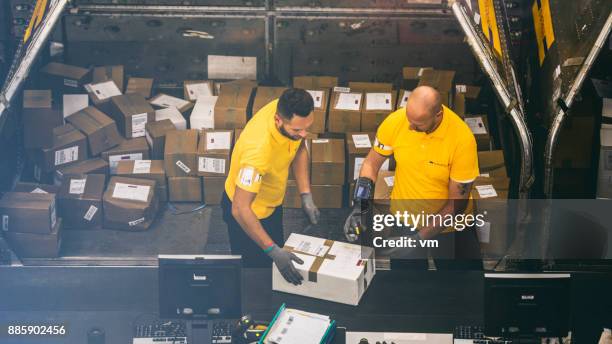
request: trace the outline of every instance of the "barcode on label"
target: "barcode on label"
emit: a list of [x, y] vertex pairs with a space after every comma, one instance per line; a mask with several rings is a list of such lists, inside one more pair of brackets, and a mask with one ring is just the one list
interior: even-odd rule
[[9, 227], [9, 216], [7, 215], [3, 215], [2, 218], [2, 227], [3, 231], [8, 231]]
[[79, 147], [77, 146], [73, 146], [75, 147], [72, 147], [56, 151], [55, 154], [55, 166], [66, 164], [74, 161], [78, 160]]
[[83, 194], [85, 190], [86, 182], [86, 178], [84, 179], [73, 179], [70, 181], [69, 192], [71, 194]]
[[190, 173], [191, 171], [191, 169], [181, 161], [179, 159], [176, 163], [176, 165], [180, 168], [186, 173]]
[[217, 173], [222, 175], [225, 171], [225, 159], [217, 159], [213, 158], [199, 157], [199, 164], [198, 168], [200, 172]]
[[64, 81], [64, 86], [66, 86], [76, 88], [78, 87], [78, 82], [76, 80], [68, 79], [65, 78]]
[[135, 226], [145, 221], [145, 219], [143, 216], [142, 218], [132, 221], [128, 222], [129, 226]]
[[84, 216], [84, 219], [88, 221], [91, 221], [94, 216], [98, 210], [98, 208], [93, 205], [91, 205], [88, 210]]
[[334, 92], [347, 93], [351, 92], [351, 89], [348, 87], [343, 87], [335, 86], [333, 90]]
[[144, 114], [140, 114], [132, 116], [132, 138], [141, 137], [145, 136], [145, 132], [146, 132], [145, 128], [148, 118], [148, 114], [146, 113], [142, 113]]

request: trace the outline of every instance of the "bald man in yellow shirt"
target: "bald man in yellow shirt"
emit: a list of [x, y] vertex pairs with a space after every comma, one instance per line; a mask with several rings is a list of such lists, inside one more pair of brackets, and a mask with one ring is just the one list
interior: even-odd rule
[[278, 99], [271, 102], [258, 111], [246, 125], [233, 150], [228, 176], [225, 182], [225, 192], [222, 199], [223, 217], [228, 226], [232, 253], [242, 255], [244, 265], [250, 267], [269, 267], [272, 260], [286, 280], [294, 284], [301, 284], [302, 277], [295, 268], [292, 262], [303, 263], [297, 256], [278, 247], [283, 242], [282, 207], [290, 167], [292, 167], [301, 196], [303, 208], [311, 223], [316, 224], [319, 217], [319, 211], [312, 199], [308, 166], [308, 154], [304, 141], [314, 120], [313, 113], [314, 103], [310, 93], [301, 89], [288, 89]]
[[[362, 215], [370, 206], [373, 196], [374, 184], [379, 170], [385, 160], [393, 154], [396, 161], [396, 168], [391, 198], [391, 214], [408, 209], [414, 212], [423, 211], [427, 214], [454, 215], [472, 212], [470, 193], [474, 181], [479, 174], [476, 141], [470, 129], [460, 117], [442, 104], [440, 95], [434, 88], [423, 86], [415, 89], [410, 96], [405, 108], [400, 109], [389, 115], [378, 128], [374, 146], [367, 156], [362, 166], [353, 197], [355, 206], [345, 223], [344, 231], [349, 241], [356, 241], [358, 235], [368, 228], [362, 221]], [[437, 239], [453, 246], [455, 259], [471, 262], [465, 265], [469, 268], [481, 268], [478, 240], [475, 231], [471, 228], [459, 231], [438, 224], [421, 226], [412, 234], [415, 239]], [[423, 258], [420, 264], [427, 262]]]

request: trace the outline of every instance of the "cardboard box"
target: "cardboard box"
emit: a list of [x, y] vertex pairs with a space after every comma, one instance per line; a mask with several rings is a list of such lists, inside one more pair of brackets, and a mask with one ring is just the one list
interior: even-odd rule
[[103, 198], [104, 214], [104, 228], [134, 231], [140, 231], [148, 229], [155, 219], [158, 209], [158, 199], [155, 193], [156, 182], [152, 180], [121, 177], [112, 177]]
[[23, 94], [23, 105], [22, 114], [24, 130], [24, 146], [26, 149], [47, 148], [53, 146], [53, 128], [60, 126], [64, 124], [64, 119], [59, 110], [53, 108], [52, 99], [52, 94], [50, 90], [25, 90]]
[[33, 233], [11, 232], [6, 232], [6, 238], [12, 250], [21, 258], [55, 258], [59, 257], [61, 245], [61, 237], [63, 224], [61, 218], [58, 219], [51, 232], [47, 234]]
[[226, 177], [224, 176], [222, 177], [202, 177], [202, 185], [203, 191], [204, 203], [208, 205], [217, 205], [221, 204], [221, 200], [223, 195], [225, 191], [225, 181]]
[[12, 192], [38, 193], [58, 194], [59, 190], [59, 186], [50, 184], [31, 183], [25, 182], [18, 182], [13, 189]]
[[408, 100], [412, 92], [412, 91], [402, 89], [398, 91], [397, 103], [395, 109], [397, 110], [401, 108], [405, 108]]
[[167, 183], [163, 160], [128, 160], [124, 161], [119, 161], [117, 168], [116, 175], [124, 177], [148, 179], [156, 181], [156, 193], [160, 202], [165, 202], [168, 200], [167, 189]]
[[154, 79], [150, 78], [136, 78], [132, 77], [128, 79], [126, 90], [125, 93], [128, 94], [133, 93], [142, 95], [146, 99], [150, 98], [153, 86]]
[[287, 88], [283, 87], [268, 87], [260, 86], [256, 88], [256, 93], [252, 109], [252, 115], [254, 115], [262, 108], [272, 101], [280, 98], [280, 97]]
[[198, 149], [198, 130], [189, 129], [191, 130], [179, 131], [167, 131], [164, 154], [164, 158], [166, 174], [168, 177], [191, 176], [197, 176], [197, 167], [196, 157]]
[[146, 132], [145, 135], [146, 139], [151, 151], [151, 158], [157, 160], [163, 160], [164, 156], [165, 145], [165, 141], [167, 132], [176, 130], [176, 128], [170, 119], [165, 119], [160, 121], [152, 122], [147, 123], [145, 127]]
[[466, 123], [476, 138], [477, 148], [478, 151], [487, 151], [492, 150], [492, 144], [488, 124], [486, 116], [466, 116], [464, 119]]
[[174, 125], [177, 130], [187, 130], [187, 122], [179, 110], [173, 107], [168, 107], [170, 108], [166, 108], [160, 109], [155, 111], [155, 121], [161, 121], [167, 119], [171, 121]]
[[109, 80], [112, 80], [121, 92], [122, 94], [124, 90], [124, 66], [120, 65], [114, 66], [108, 66], [94, 67], [92, 75], [92, 83], [96, 83]]
[[420, 78], [425, 70], [433, 70], [433, 67], [411, 67], [407, 66], [402, 69], [403, 78], [403, 82], [402, 87], [409, 90], [412, 90], [417, 87]]
[[361, 119], [361, 131], [376, 131], [378, 127], [390, 113], [392, 113], [397, 100], [396, 92], [366, 92], [364, 96], [365, 102], [362, 112]]
[[237, 143], [240, 136], [243, 130], [244, 129], [235, 129], [234, 132], [234, 143], [233, 147]]
[[82, 161], [59, 168], [55, 171], [54, 180], [55, 185], [61, 185], [65, 175], [76, 174], [100, 174], [108, 176], [109, 172], [109, 163], [101, 158], [95, 158]]
[[465, 94], [461, 93], [456, 93], [454, 96], [453, 107], [453, 111], [462, 118], [464, 118], [466, 114], [466, 103]]
[[102, 227], [103, 212], [102, 203], [102, 198], [105, 190], [106, 176], [97, 174], [81, 174], [79, 175], [69, 175], [65, 177], [57, 196], [58, 208], [58, 213], [64, 222], [64, 228], [83, 229], [98, 229]]
[[88, 159], [88, 146], [86, 137], [71, 124], [66, 124], [53, 129], [54, 143], [52, 147], [48, 148], [44, 148], [38, 151], [38, 164], [44, 173], [54, 171], [61, 166]]
[[443, 104], [452, 108], [452, 100], [454, 88], [454, 82], [455, 72], [446, 70], [423, 70], [422, 74], [419, 80], [418, 86], [429, 86], [434, 88], [440, 92]]
[[155, 106], [158, 108], [175, 108], [182, 113], [187, 111], [193, 107], [193, 103], [183, 99], [165, 94], [164, 93], [160, 93], [155, 96], [149, 100], [150, 104]]
[[126, 94], [112, 97], [110, 103], [110, 112], [107, 114], [115, 120], [120, 131], [125, 138], [129, 139], [145, 136], [145, 126], [147, 122], [153, 122], [155, 119], [155, 113], [153, 109], [141, 94]]
[[55, 62], [51, 62], [42, 68], [40, 73], [43, 79], [43, 82], [47, 84], [49, 88], [56, 90], [62, 93], [72, 93], [79, 92], [81, 87], [85, 85], [89, 81], [91, 74], [89, 69]]
[[596, 193], [598, 198], [612, 198], [612, 129], [608, 128], [602, 128], [600, 131], [600, 145], [599, 162], [597, 182], [597, 189]]
[[310, 89], [329, 89], [334, 87], [338, 85], [338, 78], [330, 76], [295, 76], [293, 79], [293, 88]]
[[346, 145], [348, 161], [347, 180], [350, 181], [357, 179], [363, 161], [371, 149], [375, 138], [375, 134], [366, 132], [350, 132], [346, 134]]
[[596, 127], [595, 118], [592, 116], [588, 117], [584, 116], [577, 117], [573, 116], [568, 116], [564, 122], [563, 126], [559, 135], [558, 142], [554, 155], [554, 167], [571, 168], [590, 168], [592, 164], [594, 140]]
[[328, 132], [341, 133], [361, 130], [361, 114], [363, 102], [363, 94], [360, 92], [333, 92], [331, 98], [328, 121]]
[[501, 150], [495, 150], [493, 151], [482, 151], [478, 152], [478, 163], [481, 176], [486, 177], [507, 177], [507, 174], [504, 157], [504, 152]]
[[215, 121], [215, 108], [218, 97], [216, 96], [204, 97], [206, 96], [200, 96], [196, 102], [193, 110], [189, 118], [190, 124], [190, 129], [214, 129]]
[[382, 205], [390, 205], [391, 194], [394, 186], [394, 171], [387, 171], [381, 170], [378, 174], [375, 186], [374, 195], [374, 203]]
[[50, 233], [55, 226], [57, 221], [56, 210], [56, 194], [31, 193], [13, 192], [6, 192], [0, 200], [0, 217], [2, 220], [2, 232]]
[[66, 118], [66, 121], [85, 134], [87, 138], [90, 156], [93, 157], [97, 156], [102, 152], [110, 149], [120, 144], [123, 140], [118, 131], [115, 121], [94, 107], [88, 107]]
[[481, 244], [481, 251], [486, 255], [500, 257], [506, 254], [508, 243], [508, 226], [509, 222], [507, 218], [508, 214], [508, 192], [509, 180], [506, 178], [492, 178], [478, 177], [475, 182], [471, 194], [474, 204], [475, 214], [485, 214], [485, 224], [480, 227], [476, 227], [478, 237]]
[[214, 96], [214, 85], [213, 81], [201, 80], [184, 80], [184, 98], [191, 102], [195, 102], [201, 97], [207, 97]]
[[65, 118], [79, 111], [89, 107], [89, 94], [64, 94], [62, 97], [62, 109], [63, 117]]
[[311, 141], [311, 159], [312, 163], [311, 172], [311, 183], [314, 185], [343, 185], [345, 182], [345, 149], [344, 140], [340, 139], [316, 139]]
[[197, 162], [198, 168], [196, 173], [200, 176], [225, 176], [229, 173], [231, 148], [233, 140], [233, 131], [229, 130], [224, 131], [205, 131], [201, 132], [198, 146], [197, 157]]
[[481, 89], [480, 87], [476, 86], [462, 84], [458, 84], [455, 86], [455, 90], [456, 94], [463, 94], [465, 98], [465, 99], [469, 99], [474, 100], [478, 98], [480, 93]]
[[170, 202], [202, 202], [202, 192], [201, 177], [168, 177], [168, 186], [169, 196], [168, 198]]
[[309, 92], [313, 99], [314, 104], [314, 108], [313, 112], [314, 120], [312, 125], [308, 131], [315, 134], [324, 133], [326, 128], [327, 116], [328, 109], [329, 105], [329, 98], [330, 90], [321, 88], [319, 89], [308, 89], [305, 91]]
[[135, 139], [125, 140], [118, 146], [110, 150], [103, 152], [101, 156], [103, 159], [109, 163], [109, 170], [110, 174], [115, 174], [118, 162], [124, 160], [146, 160], [150, 158], [148, 145], [145, 138], [141, 137]]
[[[311, 191], [315, 205], [319, 208], [342, 208], [343, 202], [343, 192], [344, 187], [341, 185], [311, 185]], [[283, 208], [302, 208], [301, 200], [301, 196], [295, 180], [288, 180], [286, 188], [285, 195], [283, 202]]]
[[[54, 182], [55, 175], [55, 171], [43, 172], [43, 171], [38, 162], [28, 162], [28, 170], [32, 170], [32, 175], [35, 181], [39, 183], [48, 184], [53, 184]], [[37, 157], [33, 157], [34, 159]]]
[[220, 86], [219, 96], [215, 105], [214, 112], [214, 129], [229, 129], [244, 128], [247, 121], [247, 113], [253, 90], [253, 83], [241, 82], [234, 82], [232, 83], [225, 83]]
[[292, 233], [285, 243], [284, 249], [294, 253], [305, 262], [301, 265], [295, 266], [304, 279], [302, 284], [295, 286], [284, 279], [275, 264], [273, 267], [272, 290], [279, 291], [351, 305], [358, 305], [361, 298], [371, 283], [376, 272], [373, 248]]
[[100, 81], [102, 82], [86, 84], [84, 87], [93, 103], [96, 107], [106, 113], [110, 113], [112, 110], [111, 103], [111, 99], [116, 96], [120, 96], [122, 94], [120, 89], [117, 86], [112, 80]]

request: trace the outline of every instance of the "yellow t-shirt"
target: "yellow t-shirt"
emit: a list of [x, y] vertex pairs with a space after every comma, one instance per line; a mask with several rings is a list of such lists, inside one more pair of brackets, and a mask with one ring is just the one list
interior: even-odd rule
[[302, 141], [294, 141], [282, 135], [275, 126], [274, 117], [276, 113], [278, 100], [274, 100], [259, 110], [247, 124], [236, 143], [232, 154], [229, 172], [225, 184], [225, 190], [228, 196], [232, 201], [237, 186], [244, 190], [257, 194], [251, 206], [252, 210], [259, 219], [267, 218], [273, 213], [274, 209], [282, 204], [285, 193], [289, 168]]
[[[388, 116], [379, 127], [376, 136], [374, 150], [384, 156], [394, 155], [396, 162], [396, 168], [391, 200], [413, 200], [422, 202], [410, 202], [409, 208], [416, 208], [434, 214], [441, 208], [448, 198], [448, 188], [450, 180], [466, 183], [474, 180], [479, 174], [476, 142], [473, 134], [465, 122], [451, 110], [444, 106], [442, 122], [434, 132], [428, 134], [411, 130], [404, 108], [399, 109]], [[391, 212], [402, 211], [400, 203], [391, 201]], [[471, 200], [465, 213], [472, 213]], [[432, 200], [427, 202], [421, 200]]]

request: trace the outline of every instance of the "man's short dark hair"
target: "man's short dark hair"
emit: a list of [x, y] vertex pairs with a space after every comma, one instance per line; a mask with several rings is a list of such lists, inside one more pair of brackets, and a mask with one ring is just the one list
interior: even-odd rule
[[314, 110], [314, 102], [310, 93], [302, 89], [296, 88], [291, 88], [283, 92], [283, 93], [279, 99], [277, 107], [277, 111], [279, 115], [288, 120], [292, 119], [294, 115], [302, 117], [306, 117]]

